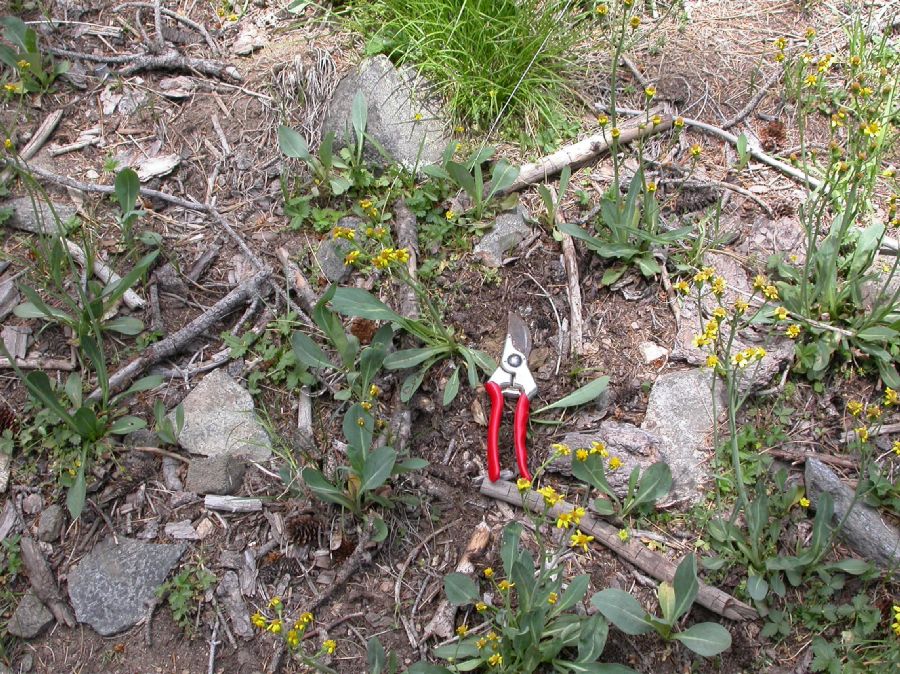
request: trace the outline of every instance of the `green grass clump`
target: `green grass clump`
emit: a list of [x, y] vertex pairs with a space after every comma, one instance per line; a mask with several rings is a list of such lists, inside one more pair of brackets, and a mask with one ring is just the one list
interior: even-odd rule
[[478, 130], [487, 130], [503, 111], [502, 127], [520, 129], [524, 126], [560, 128], [566, 120], [562, 98], [576, 69], [578, 47], [582, 34], [578, 5], [564, 0], [469, 0], [461, 4], [458, 0], [376, 0], [361, 5], [354, 10], [353, 22], [367, 37], [366, 55], [387, 54], [394, 62], [414, 65], [447, 98], [451, 113], [459, 124]]

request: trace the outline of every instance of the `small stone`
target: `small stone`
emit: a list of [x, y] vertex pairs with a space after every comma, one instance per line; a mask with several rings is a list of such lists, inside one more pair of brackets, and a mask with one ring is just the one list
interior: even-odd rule
[[[329, 237], [320, 243], [316, 253], [316, 261], [320, 267], [323, 275], [333, 283], [343, 282], [351, 273], [352, 267], [344, 264], [345, 257], [352, 249], [351, 244], [345, 240]], [[335, 226], [348, 228], [356, 232], [358, 237], [365, 228], [365, 223], [359, 218], [350, 216], [341, 218]]]
[[59, 505], [51, 504], [41, 513], [37, 531], [37, 538], [41, 541], [51, 543], [55, 541], [60, 537], [65, 521], [65, 516], [63, 510]]
[[189, 519], [176, 522], [171, 522], [166, 525], [164, 530], [166, 535], [176, 540], [200, 540], [200, 537]]
[[18, 674], [27, 674], [32, 671], [34, 664], [34, 657], [32, 653], [26, 652], [17, 663], [16, 669]]
[[161, 177], [170, 173], [181, 163], [181, 157], [175, 153], [167, 155], [149, 158], [140, 162], [136, 168], [139, 180], [145, 182], [153, 178]]
[[843, 525], [839, 532], [841, 539], [865, 559], [873, 562], [886, 569], [894, 569], [900, 566], [900, 529], [886, 521], [878, 510], [860, 501], [853, 503], [855, 494], [853, 489], [842, 481], [835, 472], [818, 459], [807, 458], [804, 477], [807, 495], [813, 508], [817, 507], [821, 494], [826, 493], [831, 494], [834, 504], [834, 512], [831, 524], [835, 526], [842, 521]]
[[22, 508], [25, 513], [29, 515], [33, 515], [36, 514], [42, 510], [44, 504], [43, 499], [40, 493], [32, 493], [25, 497], [22, 502]]
[[118, 546], [110, 539], [105, 539], [68, 572], [68, 590], [78, 621], [87, 623], [102, 636], [110, 636], [131, 628], [147, 616], [147, 601], [153, 600], [157, 589], [165, 580], [187, 548], [187, 544], [148, 544], [119, 536]]
[[249, 22], [241, 22], [242, 27], [232, 46], [232, 50], [236, 55], [243, 56], [249, 55], [254, 51], [263, 47], [266, 45], [266, 37], [254, 23]]
[[48, 202], [37, 198], [33, 204], [31, 198], [26, 196], [14, 198], [0, 204], [0, 208], [11, 208], [11, 216], [4, 222], [0, 224], [24, 231], [39, 234], [56, 234], [66, 229], [66, 225], [76, 214], [76, 210], [73, 206], [56, 202]]
[[666, 358], [668, 355], [668, 350], [661, 346], [651, 341], [647, 341], [639, 344], [638, 348], [645, 364], [651, 364], [658, 360]]
[[85, 179], [92, 182], [98, 180], [100, 177], [100, 173], [93, 169], [88, 169], [85, 173]]
[[[711, 442], [713, 428], [717, 421], [713, 416], [712, 371], [703, 369], [692, 369], [664, 374], [659, 377], [651, 390], [644, 420], [640, 428], [652, 433], [660, 438], [659, 450], [662, 459], [670, 466], [673, 478], [674, 498], [684, 498], [691, 502], [699, 500], [706, 482], [709, 478], [708, 463], [709, 456], [713, 449]], [[720, 417], [725, 408], [725, 400], [723, 386], [716, 386], [716, 409]]]
[[[265, 461], [271, 457], [271, 441], [265, 429], [256, 417], [253, 399], [250, 393], [226, 373], [219, 369], [208, 374], [183, 401], [185, 423], [179, 438], [179, 444], [188, 451], [207, 456], [216, 456], [225, 454], [242, 455], [256, 461]], [[174, 414], [170, 414], [170, 419], [174, 422]]]
[[187, 490], [197, 494], [211, 494], [232, 495], [240, 488], [246, 468], [245, 462], [235, 456], [226, 454], [203, 459], [193, 459], [189, 465], [185, 483]]
[[52, 614], [37, 597], [32, 589], [29, 589], [22, 598], [12, 616], [7, 623], [7, 631], [12, 635], [24, 639], [31, 639], [39, 635], [42, 630], [52, 623], [54, 619]]
[[6, 318], [19, 302], [19, 295], [17, 287], [11, 279], [0, 282], [0, 321]]
[[223, 576], [215, 591], [216, 596], [224, 607], [231, 621], [233, 631], [240, 637], [246, 639], [253, 637], [253, 629], [249, 618], [250, 614], [241, 592], [238, 575], [233, 571], [227, 571]]
[[196, 527], [196, 530], [199, 538], [202, 540], [215, 531], [215, 524], [208, 518], [203, 518]]
[[505, 212], [497, 216], [492, 230], [482, 238], [475, 247], [474, 251], [486, 266], [497, 268], [502, 266], [505, 254], [524, 240], [532, 231], [526, 220], [530, 217], [528, 211], [520, 205], [514, 210]]
[[154, 271], [153, 276], [161, 290], [181, 296], [185, 296], [187, 292], [187, 287], [184, 281], [174, 265], [170, 262], [163, 265]]

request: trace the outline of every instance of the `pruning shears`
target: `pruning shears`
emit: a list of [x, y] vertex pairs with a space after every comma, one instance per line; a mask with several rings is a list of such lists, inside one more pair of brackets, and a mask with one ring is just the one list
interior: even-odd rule
[[528, 366], [528, 358], [531, 348], [531, 335], [523, 320], [515, 312], [509, 312], [507, 333], [499, 366], [484, 385], [491, 404], [488, 427], [487, 452], [488, 478], [492, 483], [500, 478], [499, 433], [504, 407], [504, 397], [517, 398], [514, 417], [513, 432], [513, 440], [515, 455], [521, 477], [531, 481], [531, 475], [527, 466], [528, 457], [527, 453], [526, 438], [530, 408], [530, 400], [536, 393], [537, 387]]

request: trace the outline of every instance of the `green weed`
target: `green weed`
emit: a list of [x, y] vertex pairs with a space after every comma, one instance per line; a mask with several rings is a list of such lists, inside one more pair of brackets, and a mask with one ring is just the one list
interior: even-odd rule
[[0, 19], [0, 23], [3, 27], [3, 37], [8, 44], [0, 44], [0, 62], [5, 68], [2, 75], [5, 96], [31, 94], [42, 94], [48, 91], [57, 77], [67, 72], [70, 64], [65, 61], [57, 61], [42, 54], [38, 44], [37, 33], [17, 17], [7, 16]]
[[195, 623], [207, 590], [214, 586], [217, 580], [216, 576], [201, 564], [191, 564], [182, 569], [179, 573], [160, 587], [157, 591], [158, 596], [166, 599], [174, 620], [186, 633], [193, 634]]

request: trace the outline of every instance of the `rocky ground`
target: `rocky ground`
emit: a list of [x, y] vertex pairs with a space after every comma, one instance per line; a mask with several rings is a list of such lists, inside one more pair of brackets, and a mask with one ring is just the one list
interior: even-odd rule
[[[317, 642], [330, 637], [341, 645], [329, 664], [339, 672], [363, 672], [366, 640], [376, 635], [408, 665], [451, 634], [434, 629], [444, 574], [454, 570], [475, 528], [484, 522], [492, 538], [473, 560], [478, 569], [498, 563], [500, 528], [522, 512], [478, 491], [485, 470], [486, 398], [464, 384], [451, 406], [440, 404], [450, 367], [435, 368], [408, 406], [412, 418], [407, 450], [431, 465], [393, 485], [398, 494], [416, 497], [391, 515], [388, 539], [366, 548], [336, 510], [312, 499], [299, 482], [284, 481], [285, 467], [340, 462], [340, 402], [284, 383], [271, 352], [228, 349], [250, 330], [286, 343], [273, 321], [285, 312], [285, 287], [302, 309], [332, 282], [373, 287], [343, 264], [345, 251], [327, 236], [288, 227], [280, 176], [295, 168], [279, 151], [275, 129], [283, 122], [317, 139], [324, 129], [343, 129], [357, 91], [366, 92], [370, 132], [397, 162], [410, 168], [437, 160], [453, 132], [438, 111], [409, 127], [422, 108], [406, 76], [382, 57], [361, 64], [360, 43], [311, 6], [293, 14], [273, 2], [254, 1], [236, 21], [196, 3], [162, 3], [192, 23], [164, 16], [161, 46], [155, 36], [152, 5], [50, 2], [54, 26], [32, 11], [43, 44], [71, 63], [71, 70], [50, 92], [1, 113], [23, 148], [45, 121], [62, 112], [30, 164], [63, 221], [77, 215], [94, 237], [97, 256], [126, 274], [129, 263], [109, 201], [93, 188], [113, 184], [109, 164], [134, 167], [146, 189], [141, 230], [161, 235], [164, 251], [132, 306], [119, 307], [120, 314], [138, 316], [161, 337], [171, 337], [222, 302], [238, 299], [148, 371], [165, 375], [165, 386], [133, 399], [130, 412], [152, 421], [154, 400], [183, 407], [185, 423], [176, 445], [164, 450], [155, 434], [139, 430], [90, 470], [85, 511], [73, 522], [48, 455], [37, 448], [0, 455], [0, 540], [18, 545], [24, 572], [5, 574], [5, 661], [15, 672], [294, 672], [277, 639], [252, 627], [249, 616], [277, 596], [292, 610], [315, 606]], [[522, 192], [519, 205], [466, 239], [467, 252], [420, 249], [419, 266], [433, 257], [439, 270], [433, 280], [449, 321], [467, 344], [498, 357], [510, 308], [516, 308], [531, 329], [535, 347], [529, 362], [545, 404], [602, 374], [611, 378], [608, 391], [555, 426], [535, 426], [530, 437], [534, 466], [547, 458], [555, 441], [579, 448], [603, 440], [629, 468], [665, 460], [675, 481], [655, 529], [637, 533], [629, 546], [654, 546], [660, 556], [676, 561], [697, 542], [689, 519], [716, 477], [714, 440], [724, 402], [712, 400], [706, 354], [692, 345], [701, 308], [633, 272], [609, 289], [599, 285], [605, 266], [595, 255], [579, 254], [584, 330], [577, 354], [570, 350], [568, 276], [558, 243], [539, 222], [541, 202], [531, 189]], [[748, 82], [776, 36], [810, 23], [837, 41], [837, 16], [807, 17], [787, 2], [744, 15], [745, 5], [726, 2], [699, 5], [684, 29], [631, 56], [649, 76], [680, 113], [720, 124], [748, 102]], [[696, 191], [697, 210], [720, 198], [729, 247], [697, 261], [717, 267], [734, 298], [751, 287], [756, 261], [795, 254], [802, 235], [793, 208], [803, 191], [787, 177], [759, 166], [741, 186], [756, 199], [708, 186]], [[16, 185], [10, 183], [0, 295], [4, 342], [12, 353], [63, 380], [77, 364], [64, 331], [12, 315], [34, 262], [32, 246], [51, 218]], [[728, 620], [697, 607], [690, 620], [720, 620], [732, 633], [733, 647], [720, 662], [691, 660], [647, 636], [612, 640], [604, 656], [646, 672], [683, 671], [808, 671], [807, 637], [777, 645], [759, 638], [760, 620]], [[792, 403], [814, 419], [784, 446], [802, 458], [785, 463], [813, 500], [829, 491], [842, 520], [854, 493], [829, 460], [847, 429], [844, 402], [871, 385], [854, 379], [817, 395], [802, 385]], [[857, 506], [844, 531], [848, 553], [896, 568], [899, 530], [873, 509]], [[590, 573], [596, 590], [614, 585], [650, 598], [653, 583], [622, 554], [598, 544], [569, 563]], [[767, 355], [748, 387], [776, 395], [794, 356], [789, 339], [747, 334], [746, 345], [765, 344]], [[721, 180], [735, 150], [707, 139], [698, 181]], [[178, 623], [159, 587], [183, 571], [189, 588], [188, 625]], [[771, 119], [790, 115], [773, 89], [742, 128], [763, 137]], [[27, 419], [25, 390], [10, 372], [2, 381], [13, 430]], [[128, 338], [108, 345], [115, 371], [153, 348]], [[609, 162], [602, 158], [572, 179], [589, 193], [609, 183]], [[391, 373], [382, 382], [385, 417], [397, 411], [400, 378]], [[288, 258], [309, 281], [305, 294], [294, 287]], [[573, 221], [585, 211], [569, 197], [562, 210]], [[534, 159], [495, 139], [513, 162]], [[567, 485], [566, 466], [551, 466], [552, 480]], [[583, 83], [586, 97], [599, 93], [601, 77]], [[720, 589], [734, 595], [738, 578], [724, 578]], [[877, 440], [886, 449], [896, 435]], [[807, 450], [825, 456], [804, 461]], [[118, 63], [106, 56], [135, 55]]]

